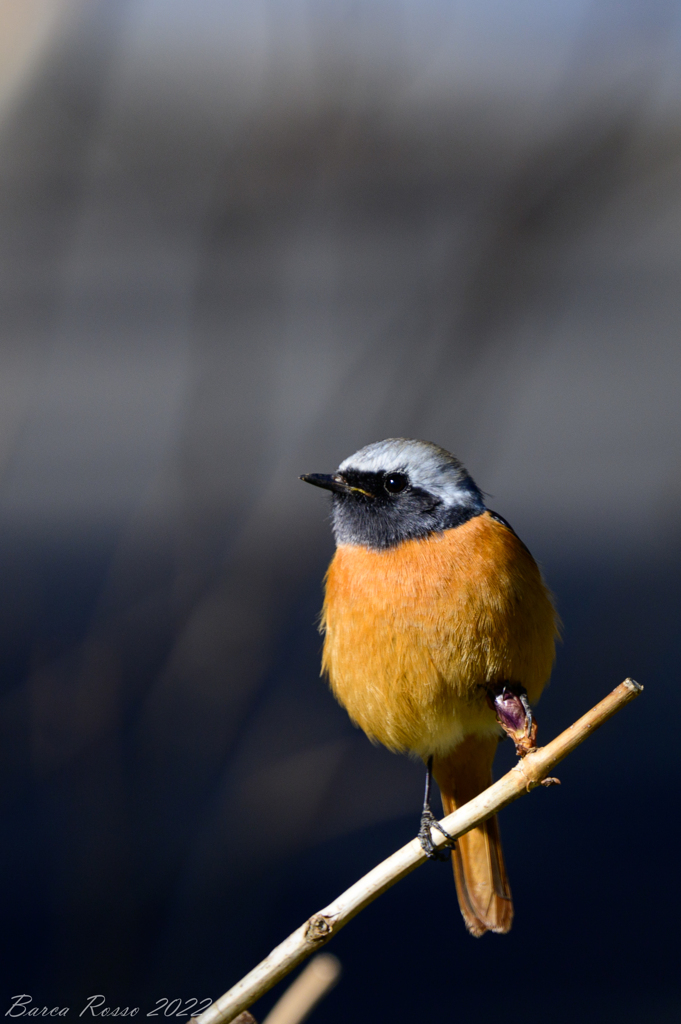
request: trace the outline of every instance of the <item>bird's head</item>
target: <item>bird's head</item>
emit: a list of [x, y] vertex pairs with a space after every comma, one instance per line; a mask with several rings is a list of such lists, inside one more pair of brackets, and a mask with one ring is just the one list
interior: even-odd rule
[[366, 446], [344, 460], [333, 475], [309, 474], [300, 477], [305, 481], [333, 492], [332, 523], [337, 544], [361, 545], [373, 549], [383, 550], [410, 539], [420, 538], [454, 527], [483, 512], [485, 508], [481, 492], [460, 462], [447, 451], [429, 442], [392, 437]]

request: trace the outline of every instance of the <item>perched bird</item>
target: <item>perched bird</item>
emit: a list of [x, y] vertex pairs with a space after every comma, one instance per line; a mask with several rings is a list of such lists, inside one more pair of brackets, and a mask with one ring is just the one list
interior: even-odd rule
[[[426, 794], [419, 837], [427, 853], [434, 854], [430, 829], [437, 826], [429, 805], [431, 769], [447, 815], [492, 784], [492, 762], [503, 729], [513, 736], [520, 755], [533, 747], [536, 728], [530, 709], [550, 677], [559, 621], [534, 558], [505, 520], [486, 508], [481, 491], [455, 456], [430, 442], [396, 438], [370, 444], [344, 460], [333, 475], [309, 474], [300, 479], [333, 492], [332, 520], [337, 549], [327, 573], [321, 628], [325, 635], [322, 666], [336, 697], [369, 738], [394, 751], [413, 752], [427, 763]], [[458, 839], [451, 853], [459, 903], [468, 930], [474, 935], [509, 931], [514, 911], [495, 817]]]

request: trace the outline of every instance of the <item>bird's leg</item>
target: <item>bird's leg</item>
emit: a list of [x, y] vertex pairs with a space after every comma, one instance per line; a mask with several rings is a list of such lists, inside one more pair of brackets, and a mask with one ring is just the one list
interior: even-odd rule
[[497, 720], [506, 733], [513, 739], [518, 757], [523, 757], [536, 747], [537, 722], [533, 715], [527, 696], [526, 689], [519, 684], [509, 683], [504, 683], [488, 688], [488, 702], [495, 712]]
[[[418, 836], [423, 849], [429, 859], [442, 860], [449, 860], [447, 850], [453, 849], [455, 845], [455, 840], [440, 824], [433, 814], [430, 805], [430, 793], [431, 789], [433, 756], [431, 755], [427, 761], [426, 770], [426, 777], [423, 808]], [[436, 847], [432, 841], [431, 828], [434, 828], [444, 835], [447, 841], [442, 848]]]

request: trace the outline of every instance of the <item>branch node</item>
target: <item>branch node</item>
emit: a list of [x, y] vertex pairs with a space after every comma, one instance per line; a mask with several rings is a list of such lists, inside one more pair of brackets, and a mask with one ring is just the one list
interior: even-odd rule
[[520, 758], [512, 770], [518, 772], [524, 777], [526, 785], [525, 788], [528, 793], [535, 788], [541, 783], [527, 774], [525, 768], [530, 767], [534, 758], [543, 748], [537, 747], [525, 753], [524, 758]]
[[309, 920], [305, 936], [308, 941], [315, 943], [327, 941], [332, 935], [335, 922], [334, 918], [320, 914], [315, 914]]

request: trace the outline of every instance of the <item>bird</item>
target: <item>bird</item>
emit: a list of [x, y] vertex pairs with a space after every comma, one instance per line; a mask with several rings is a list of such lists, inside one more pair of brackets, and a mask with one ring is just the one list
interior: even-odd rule
[[[560, 625], [551, 594], [532, 555], [504, 518], [486, 507], [483, 493], [457, 458], [434, 443], [406, 438], [390, 438], [367, 445], [345, 459], [333, 474], [304, 474], [300, 479], [332, 492], [331, 521], [337, 549], [327, 571], [320, 629], [324, 636], [322, 669], [336, 698], [372, 742], [422, 759], [426, 765], [426, 786], [419, 838], [429, 857], [441, 855], [432, 842], [431, 827], [442, 831], [430, 809], [431, 776], [437, 781], [445, 815], [466, 803], [492, 784], [492, 762], [500, 739], [510, 734], [521, 757], [535, 746], [537, 725], [532, 710], [551, 674]], [[468, 932], [477, 938], [487, 932], [507, 933], [512, 925], [513, 904], [495, 816], [453, 841], [448, 837], [459, 905]]]

